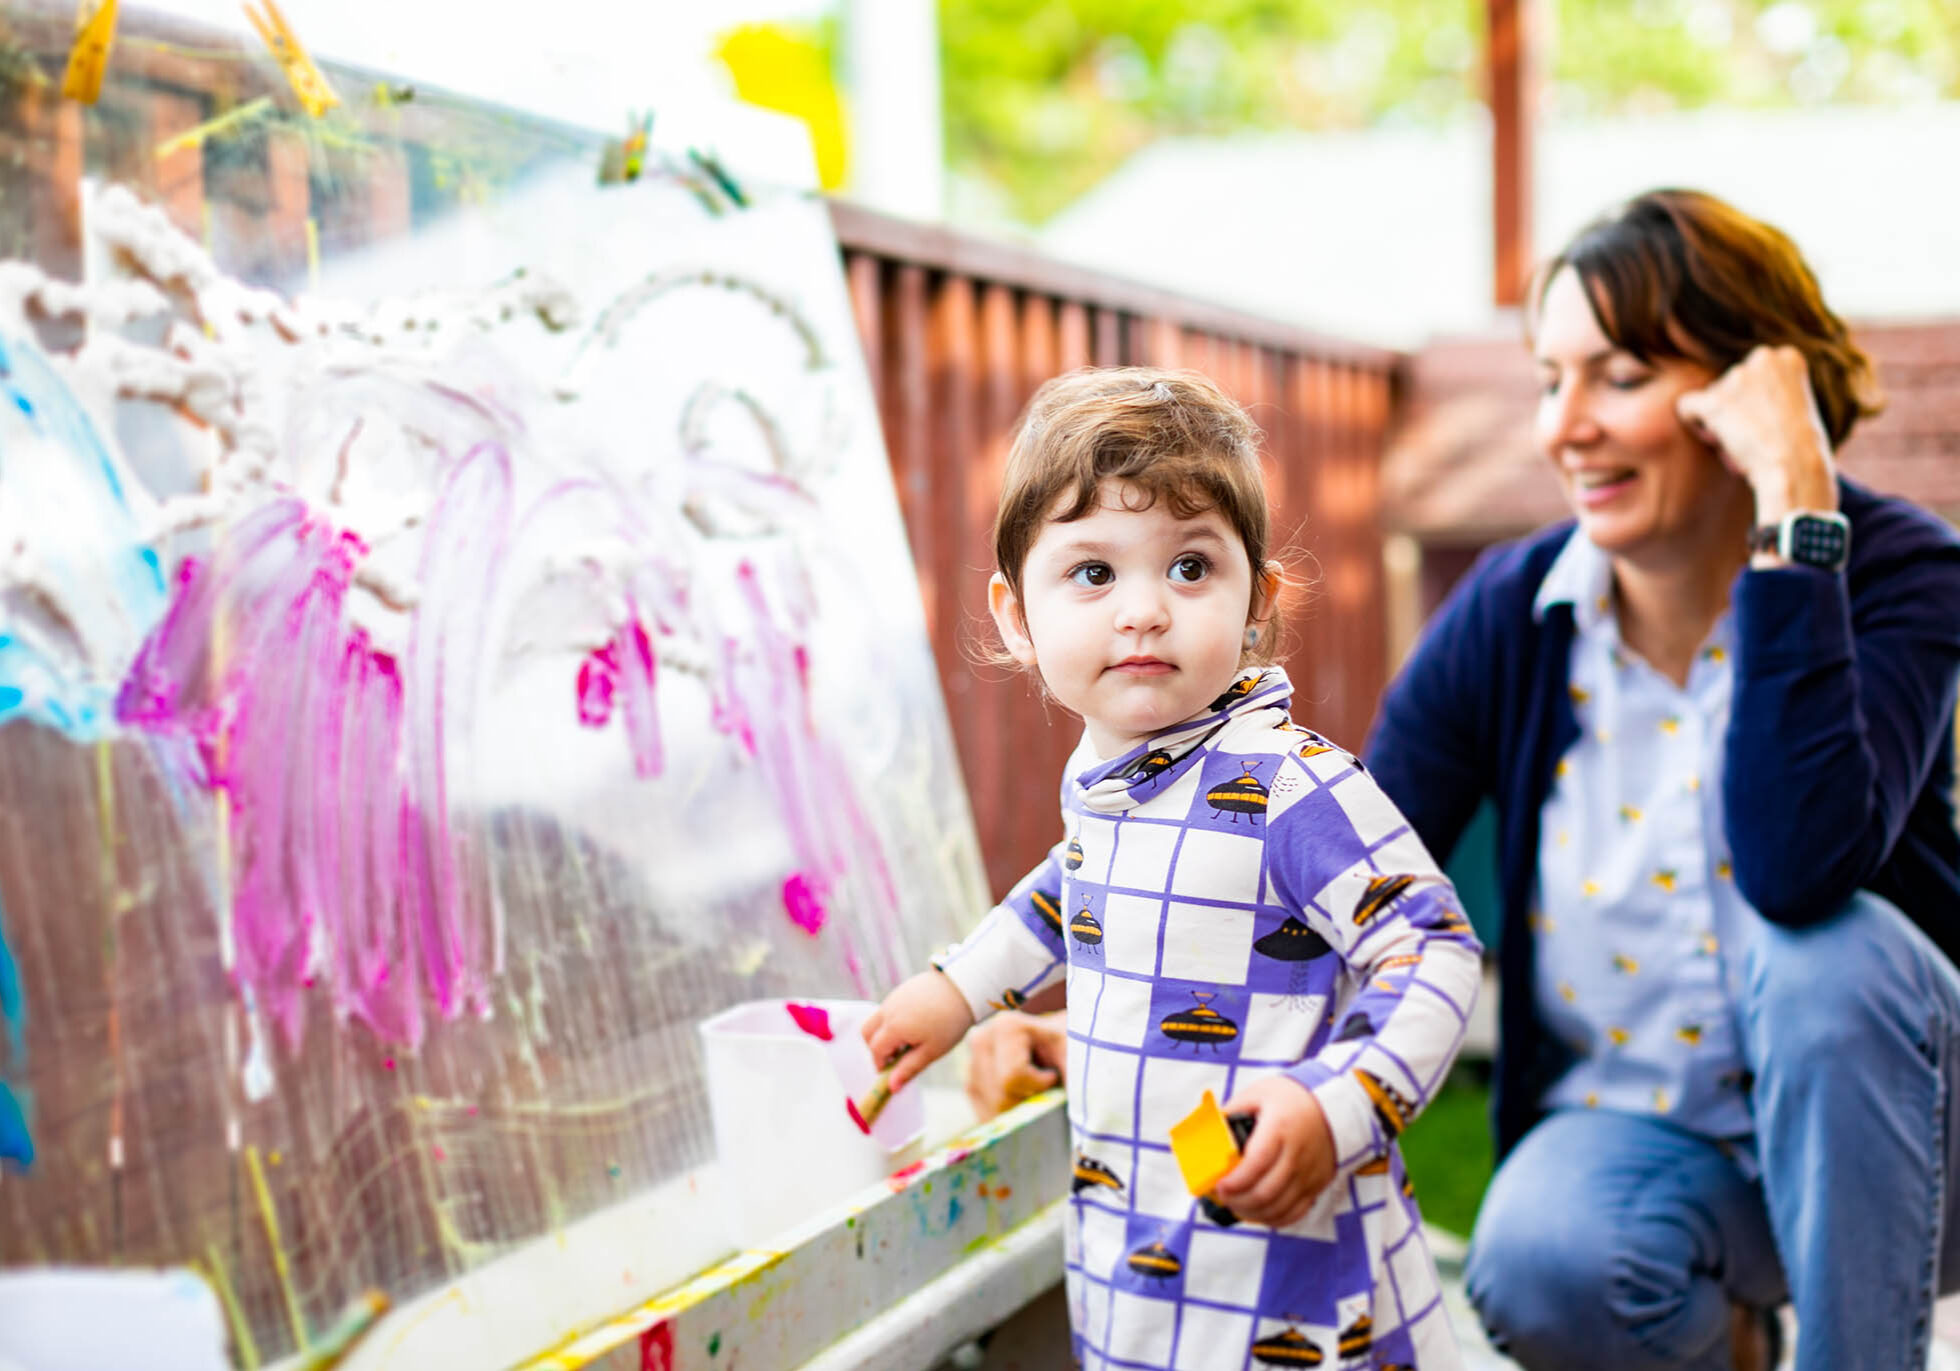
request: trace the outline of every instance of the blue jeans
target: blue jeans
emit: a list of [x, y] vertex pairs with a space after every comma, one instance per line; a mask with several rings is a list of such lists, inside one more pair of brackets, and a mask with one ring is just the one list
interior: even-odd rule
[[1743, 954], [1742, 1043], [1755, 1077], [1752, 1097], [1762, 1178], [1752, 1182], [1718, 1145], [1649, 1117], [1569, 1110], [1543, 1119], [1505, 1160], [1485, 1197], [1467, 1259], [1467, 1290], [1495, 1344], [1530, 1371], [1713, 1371], [1727, 1367], [1730, 1302], [1769, 1308], [1789, 1298], [1798, 1318], [1797, 1371], [1898, 1371], [1926, 1364], [1935, 1293], [1960, 1283], [1960, 975], [1919, 929], [1883, 899], [1862, 892], [1834, 919], [1802, 931], [1771, 926]]

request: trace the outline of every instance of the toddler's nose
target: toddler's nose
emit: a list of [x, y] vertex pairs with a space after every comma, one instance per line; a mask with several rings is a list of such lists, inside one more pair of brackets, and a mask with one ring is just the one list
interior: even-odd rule
[[1116, 606], [1116, 626], [1119, 631], [1138, 631], [1163, 627], [1168, 621], [1168, 598], [1154, 582], [1138, 582], [1134, 578], [1119, 591]]

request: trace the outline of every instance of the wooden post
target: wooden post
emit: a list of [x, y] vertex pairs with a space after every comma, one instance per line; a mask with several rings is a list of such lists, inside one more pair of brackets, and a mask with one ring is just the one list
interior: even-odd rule
[[1488, 95], [1491, 108], [1493, 141], [1493, 303], [1505, 308], [1522, 304], [1532, 262], [1531, 223], [1535, 78], [1533, 58], [1532, 0], [1486, 0]]

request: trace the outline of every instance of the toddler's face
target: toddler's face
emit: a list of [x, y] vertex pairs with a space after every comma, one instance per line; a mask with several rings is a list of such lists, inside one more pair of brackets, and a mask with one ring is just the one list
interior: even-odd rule
[[1142, 494], [1125, 483], [1106, 483], [1092, 512], [1072, 522], [1046, 522], [1029, 551], [1022, 573], [1022, 595], [1018, 603], [1002, 577], [994, 577], [991, 606], [1004, 640], [1016, 660], [1038, 669], [1048, 689], [1063, 706], [1083, 717], [1096, 750], [1106, 759], [1122, 754], [1152, 734], [1202, 713], [1236, 676], [1252, 607], [1253, 575], [1245, 545], [1218, 510], [1180, 520], [1162, 500], [1140, 509]]

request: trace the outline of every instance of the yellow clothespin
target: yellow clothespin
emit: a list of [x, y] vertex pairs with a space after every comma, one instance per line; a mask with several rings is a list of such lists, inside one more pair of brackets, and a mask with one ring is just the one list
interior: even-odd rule
[[63, 96], [88, 104], [94, 104], [99, 97], [116, 23], [118, 0], [78, 0], [76, 35], [70, 51], [62, 85]]
[[309, 116], [319, 119], [328, 109], [340, 105], [340, 100], [316, 65], [298, 41], [286, 19], [274, 0], [259, 0], [263, 14], [249, 2], [243, 6], [247, 16], [285, 73], [292, 89]]

